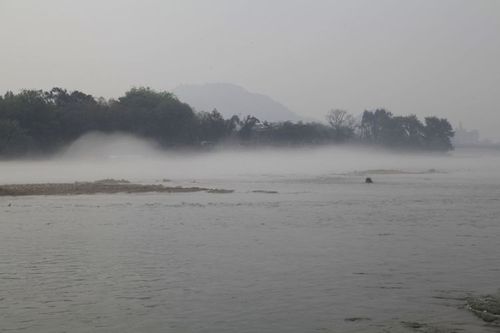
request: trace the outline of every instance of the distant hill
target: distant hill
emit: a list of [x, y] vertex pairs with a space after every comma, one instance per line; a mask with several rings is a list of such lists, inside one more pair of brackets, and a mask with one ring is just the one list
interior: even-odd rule
[[216, 108], [225, 118], [235, 115], [241, 116], [252, 115], [262, 121], [266, 120], [271, 122], [288, 120], [293, 121], [303, 120], [304, 119], [291, 111], [284, 105], [263, 94], [253, 93], [237, 85], [224, 83], [209, 83], [211, 84], [193, 85], [182, 85], [173, 90], [173, 93], [182, 101], [191, 105], [197, 111], [211, 111]]

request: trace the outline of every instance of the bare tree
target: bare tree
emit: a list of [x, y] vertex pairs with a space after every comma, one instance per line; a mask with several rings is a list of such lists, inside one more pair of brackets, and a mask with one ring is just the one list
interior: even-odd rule
[[331, 127], [335, 129], [336, 130], [340, 130], [343, 128], [349, 128], [353, 129], [355, 125], [355, 121], [354, 117], [347, 112], [347, 111], [339, 109], [333, 109], [328, 112], [326, 118]]
[[338, 109], [333, 109], [328, 112], [326, 118], [328, 122], [333, 129], [334, 137], [337, 141], [344, 141], [349, 139], [353, 137], [356, 126], [356, 122], [354, 117], [344, 110]]

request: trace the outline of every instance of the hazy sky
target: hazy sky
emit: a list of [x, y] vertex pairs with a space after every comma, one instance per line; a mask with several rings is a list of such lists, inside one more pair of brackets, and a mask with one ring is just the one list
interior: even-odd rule
[[437, 115], [447, 117], [456, 125], [461, 120], [467, 128], [479, 128], [484, 136], [500, 140], [500, 0], [162, 0], [73, 0], [0, 0], [0, 92], [27, 88], [48, 89], [55, 86], [81, 90], [98, 96], [117, 97], [132, 86], [143, 85], [169, 90], [181, 84], [217, 82], [237, 83], [251, 91], [266, 94], [285, 104], [298, 114], [321, 119], [330, 108], [343, 108], [353, 113], [378, 107], [385, 107], [397, 114]]

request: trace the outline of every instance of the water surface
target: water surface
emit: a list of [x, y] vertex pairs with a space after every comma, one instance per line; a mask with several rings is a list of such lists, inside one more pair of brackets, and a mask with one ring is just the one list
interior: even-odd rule
[[[488, 171], [452, 163], [469, 159], [457, 154], [442, 164], [434, 161], [418, 168], [422, 173], [374, 172], [374, 185], [363, 184], [362, 168], [331, 172], [249, 173], [224, 176], [213, 174], [200, 178], [176, 177], [168, 184], [209, 186], [234, 189], [232, 194], [199, 193], [0, 197], [0, 332], [399, 332], [430, 331], [498, 332], [498, 327], [483, 323], [464, 308], [464, 296], [496, 292], [500, 287], [500, 171], [495, 173], [495, 165], [488, 165]], [[405, 322], [416, 322], [427, 325], [418, 330], [409, 328]], [[145, 174], [142, 181], [153, 183], [160, 180]], [[255, 189], [279, 193], [254, 193]]]

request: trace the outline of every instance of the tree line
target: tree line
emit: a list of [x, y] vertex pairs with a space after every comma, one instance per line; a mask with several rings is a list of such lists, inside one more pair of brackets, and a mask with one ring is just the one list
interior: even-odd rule
[[88, 132], [123, 132], [155, 140], [164, 148], [209, 146], [223, 142], [248, 145], [297, 145], [357, 142], [407, 149], [437, 150], [446, 151], [453, 148], [450, 139], [453, 135], [453, 129], [447, 120], [428, 116], [423, 124], [414, 115], [405, 117], [396, 116], [385, 110], [365, 111], [360, 120], [341, 110], [332, 110], [327, 114], [328, 125], [317, 122], [272, 122], [261, 121], [251, 115], [243, 117], [236, 116], [226, 119], [217, 110], [196, 112], [187, 104], [179, 100], [171, 93], [142, 88], [132, 88], [117, 99], [107, 100], [77, 91], [55, 88], [49, 91], [35, 90], [23, 90], [18, 93], [8, 92], [0, 98], [0, 156], [12, 156], [36, 153], [41, 154], [53, 153]]

